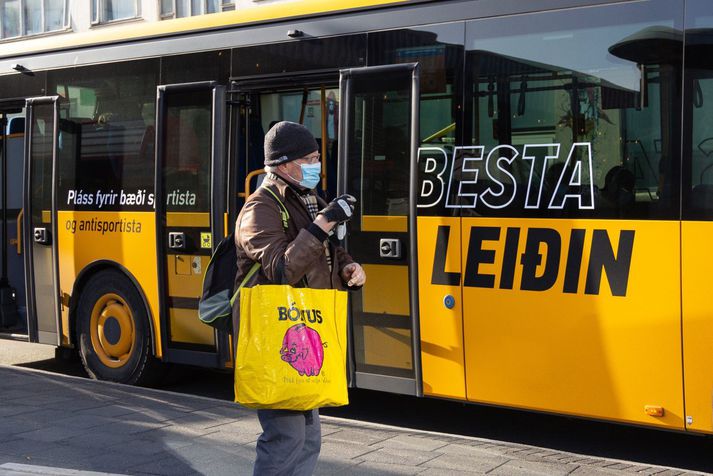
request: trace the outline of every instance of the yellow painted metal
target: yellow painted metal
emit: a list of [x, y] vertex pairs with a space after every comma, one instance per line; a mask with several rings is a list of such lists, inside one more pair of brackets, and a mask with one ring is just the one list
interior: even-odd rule
[[[494, 227], [502, 229], [499, 240], [484, 240], [480, 248], [494, 252], [494, 264], [480, 263], [477, 273], [495, 275], [496, 289], [463, 286], [464, 326], [467, 390], [468, 400], [679, 429], [684, 427], [680, 325], [679, 248], [680, 243], [679, 222], [657, 221], [495, 219], [479, 217], [462, 219], [463, 268], [472, 275], [477, 272], [465, 264], [471, 227]], [[599, 294], [584, 294], [593, 229], [606, 230], [616, 254], [621, 229], [635, 231], [626, 296], [612, 296], [604, 271]], [[520, 259], [524, 252], [528, 230], [534, 227], [554, 229], [561, 238], [562, 248], [557, 280], [550, 289], [543, 291], [519, 291], [523, 272]], [[577, 293], [563, 293], [563, 285], [568, 242], [573, 228], [586, 229]], [[506, 227], [519, 228], [521, 232], [517, 253], [513, 289], [499, 289], [497, 283], [503, 261]], [[666, 409], [664, 417], [650, 417], [643, 410], [646, 405], [657, 405]], [[537, 272], [542, 273], [545, 259], [543, 255]], [[547, 255], [547, 247], [540, 246], [540, 254]]]
[[51, 223], [51, 219], [52, 215], [50, 210], [42, 210], [41, 215], [41, 219], [43, 224], [47, 224]]
[[408, 227], [407, 216], [384, 216], [364, 215], [361, 220], [361, 231], [366, 232], [400, 232], [407, 233]]
[[[93, 350], [103, 364], [111, 368], [120, 368], [128, 362], [135, 347], [136, 336], [134, 319], [130, 308], [123, 298], [116, 294], [109, 293], [100, 297], [94, 305], [90, 315], [90, 338]], [[116, 321], [120, 330], [119, 339], [116, 343], [110, 342], [104, 330], [108, 320]]]
[[379, 314], [390, 314], [404, 316], [409, 316], [408, 266], [398, 265], [385, 265], [363, 264], [364, 270], [368, 278], [362, 290], [363, 312]]
[[239, 192], [238, 195], [240, 197], [246, 198], [252, 193], [250, 189], [250, 184], [252, 179], [257, 176], [265, 173], [264, 169], [257, 169], [247, 173], [244, 184], [244, 192]]
[[[188, 298], [197, 299], [201, 297], [203, 275], [210, 259], [208, 256], [194, 255], [168, 255], [167, 290], [169, 297]], [[213, 329], [200, 322], [197, 309], [187, 309], [169, 308], [171, 340], [176, 342], [213, 345], [215, 342]]]
[[713, 269], [713, 247], [710, 240], [713, 235], [713, 222], [682, 222], [682, 252], [683, 350], [686, 413], [692, 420], [685, 429], [698, 432], [713, 433], [713, 356], [713, 296], [710, 276]]
[[368, 365], [381, 366], [405, 369], [412, 369], [411, 333], [409, 329], [365, 326], [362, 329], [364, 336], [364, 363]]
[[320, 89], [321, 117], [321, 180], [322, 190], [326, 192], [327, 190], [327, 147], [329, 139], [327, 129], [327, 113], [326, 92], [325, 87], [323, 84]]
[[[125, 212], [59, 211], [57, 219], [58, 236], [57, 240], [59, 263], [60, 289], [62, 293], [71, 294], [76, 278], [82, 270], [92, 263], [101, 260], [118, 263], [132, 275], [148, 302], [151, 320], [156, 331], [160, 329], [158, 306], [158, 279], [156, 249], [155, 214], [151, 212]], [[64, 308], [62, 315], [62, 333], [65, 338], [69, 336], [68, 314]], [[160, 332], [154, 332], [154, 348], [157, 356], [161, 357]], [[110, 223], [114, 224], [113, 231], [101, 230]]]
[[23, 207], [17, 215], [16, 224], [16, 247], [18, 255], [22, 254], [22, 231], [23, 223], [24, 209]]
[[436, 132], [422, 140], [421, 142], [425, 144], [438, 139], [442, 137], [455, 130], [456, 126], [455, 122], [451, 124]]
[[175, 342], [211, 345], [215, 344], [214, 329], [200, 322], [197, 316], [197, 310], [189, 309], [169, 308], [170, 322], [170, 330], [171, 340]]
[[[208, 256], [192, 255], [168, 255], [167, 258], [169, 264], [167, 273], [168, 295], [176, 297], [199, 298], [202, 291], [202, 282], [204, 273], [210, 259]], [[194, 268], [194, 262], [196, 259], [200, 263], [200, 267]]]
[[[462, 307], [460, 283], [454, 285], [432, 284], [431, 281], [438, 226], [450, 226], [450, 232], [444, 271], [452, 273], [461, 273], [461, 264], [460, 219], [451, 217], [418, 217], [418, 228], [419, 301], [422, 369], [424, 394], [456, 399], [466, 400]], [[452, 309], [447, 309], [443, 302], [447, 295], [453, 296], [455, 305]]]
[[408, 0], [341, 0], [337, 2], [329, 0], [301, 0], [284, 3], [260, 5], [249, 7], [242, 7], [234, 11], [207, 15], [201, 15], [157, 22], [125, 23], [96, 29], [86, 32], [54, 35], [50, 37], [32, 38], [3, 45], [0, 57], [6, 57], [94, 45], [110, 44], [118, 41], [123, 42], [151, 38], [158, 38], [181, 33], [208, 31], [221, 28], [258, 24], [263, 22], [360, 9], [383, 5], [408, 3]]
[[166, 212], [166, 227], [184, 227], [205, 228], [210, 227], [210, 215], [206, 212], [201, 213], [197, 212], [190, 213], [188, 212]]
[[174, 255], [172, 261], [169, 257], [169, 262], [174, 261], [174, 272], [169, 275], [173, 276], [190, 276], [192, 273], [192, 261], [190, 256], [178, 255]]

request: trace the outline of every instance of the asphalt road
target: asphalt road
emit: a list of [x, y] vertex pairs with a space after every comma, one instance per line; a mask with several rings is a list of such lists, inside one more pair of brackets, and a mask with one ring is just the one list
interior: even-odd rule
[[[654, 465], [672, 466], [697, 471], [713, 473], [713, 438], [564, 417], [429, 399], [420, 399], [358, 389], [350, 391], [350, 405], [342, 408], [324, 409], [322, 413], [337, 416], [419, 429], [479, 437], [531, 445], [594, 456], [619, 459]], [[161, 387], [167, 390], [228, 400], [232, 400], [232, 381], [229, 373], [176, 365], [171, 370], [167, 380]], [[6, 340], [0, 340], [0, 364], [30, 367], [69, 375], [86, 376], [79, 361], [55, 360], [53, 347]]]

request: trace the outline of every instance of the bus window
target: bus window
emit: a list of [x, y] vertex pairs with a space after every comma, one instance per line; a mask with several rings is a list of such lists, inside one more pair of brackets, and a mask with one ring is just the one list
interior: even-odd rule
[[497, 22], [474, 22], [469, 25], [467, 39], [467, 111], [471, 124], [470, 135], [472, 148], [456, 158], [456, 175], [464, 185], [460, 196], [473, 196], [465, 209], [480, 215], [596, 217], [605, 218], [670, 218], [678, 215], [677, 192], [680, 142], [677, 135], [680, 98], [681, 44], [671, 46], [668, 39], [676, 34], [664, 9], [652, 9], [651, 18], [632, 20], [624, 18], [574, 27], [558, 21], [558, 15], [542, 16], [542, 24], [527, 20], [510, 30], [518, 33], [506, 35]]
[[[415, 28], [375, 33], [369, 35], [369, 65], [382, 65], [418, 62], [420, 68], [419, 145], [423, 149], [419, 155], [419, 166], [422, 173], [427, 167], [427, 163], [432, 164], [443, 160], [442, 154], [433, 151], [440, 149], [449, 155], [457, 143], [457, 138], [460, 133], [461, 106], [462, 102], [459, 91], [462, 67], [464, 26], [462, 24], [436, 25]], [[388, 149], [383, 155], [385, 159], [398, 153], [393, 149], [402, 148], [403, 152], [408, 152], [408, 145], [401, 142], [404, 131], [390, 129], [389, 139], [385, 144]], [[422, 206], [429, 204], [427, 199], [419, 205], [419, 215], [437, 216], [447, 213], [444, 206]], [[404, 196], [405, 184], [399, 184], [394, 190], [401, 189], [400, 194], [392, 204], [405, 203]], [[398, 206], [392, 206], [391, 211], [398, 211]], [[403, 208], [399, 214], [407, 215]], [[439, 168], [440, 163], [433, 166]]]
[[713, 51], [713, 15], [698, 14], [695, 18], [695, 25], [689, 25], [686, 31], [686, 61], [684, 118], [687, 122], [684, 126], [684, 218], [704, 219], [710, 220], [713, 216], [713, 61], [710, 56]]
[[121, 196], [149, 196], [153, 191], [153, 163], [155, 132], [155, 88], [157, 80], [157, 63], [153, 61], [140, 61], [110, 69], [94, 67], [68, 69], [51, 73], [48, 79], [51, 91], [60, 96], [60, 153], [63, 148], [62, 137], [68, 138], [71, 133], [77, 151], [63, 153], [58, 164], [60, 171], [59, 208], [64, 209], [151, 210], [148, 198], [140, 204], [122, 201]]

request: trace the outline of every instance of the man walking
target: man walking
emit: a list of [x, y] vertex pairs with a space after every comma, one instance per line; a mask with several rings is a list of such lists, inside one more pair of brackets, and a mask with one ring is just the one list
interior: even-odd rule
[[[236, 221], [236, 243], [238, 266], [236, 283], [240, 283], [256, 261], [262, 265], [250, 284], [286, 284], [321, 289], [358, 289], [367, 280], [364, 271], [330, 236], [337, 224], [348, 221], [352, 216], [356, 199], [345, 194], [326, 204], [314, 191], [321, 177], [321, 165], [317, 142], [307, 128], [297, 123], [282, 121], [271, 128], [266, 135], [264, 144], [266, 177], [261, 186], [247, 200]], [[258, 410], [258, 415], [263, 431], [257, 442], [257, 457], [254, 469], [254, 475], [309, 475], [314, 471], [321, 446], [321, 434], [318, 409], [305, 412], [282, 410]], [[239, 306], [234, 307], [234, 320], [238, 320]]]

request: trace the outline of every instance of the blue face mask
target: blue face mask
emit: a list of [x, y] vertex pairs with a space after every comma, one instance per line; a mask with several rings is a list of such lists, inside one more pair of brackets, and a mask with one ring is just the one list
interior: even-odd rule
[[318, 162], [313, 164], [300, 164], [302, 176], [302, 180], [299, 181], [299, 185], [307, 189], [314, 189], [318, 184], [320, 180], [321, 168], [321, 163]]

